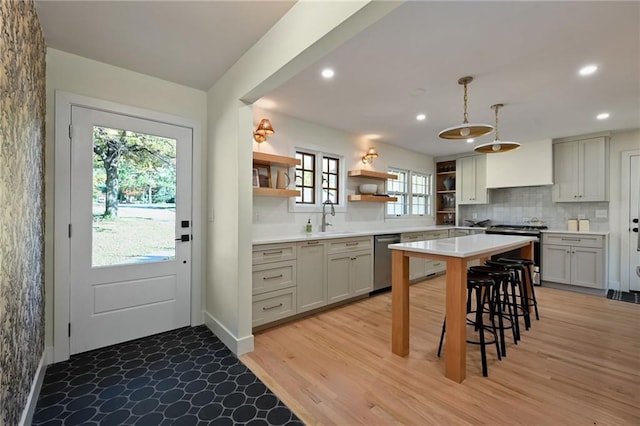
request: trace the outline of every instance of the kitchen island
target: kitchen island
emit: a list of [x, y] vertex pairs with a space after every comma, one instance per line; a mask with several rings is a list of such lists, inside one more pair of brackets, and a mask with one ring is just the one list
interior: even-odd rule
[[409, 352], [410, 331], [409, 316], [409, 257], [419, 257], [446, 261], [446, 305], [447, 333], [445, 341], [445, 376], [461, 384], [466, 374], [466, 287], [468, 262], [478, 259], [483, 260], [495, 255], [520, 248], [522, 258], [533, 259], [533, 243], [536, 238], [505, 235], [497, 235], [477, 234], [443, 239], [394, 244], [388, 245], [392, 250], [392, 353], [401, 356], [407, 356]]

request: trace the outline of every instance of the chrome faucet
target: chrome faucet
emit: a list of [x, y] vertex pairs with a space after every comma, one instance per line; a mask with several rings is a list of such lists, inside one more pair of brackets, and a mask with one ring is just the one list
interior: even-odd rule
[[[323, 203], [322, 208], [322, 215], [321, 230], [322, 232], [326, 232], [327, 225], [328, 226], [332, 226], [332, 224], [327, 222], [326, 218], [328, 214], [331, 214], [331, 216], [335, 216], [335, 210], [333, 202], [328, 199]], [[330, 204], [330, 211], [326, 213], [326, 206]]]

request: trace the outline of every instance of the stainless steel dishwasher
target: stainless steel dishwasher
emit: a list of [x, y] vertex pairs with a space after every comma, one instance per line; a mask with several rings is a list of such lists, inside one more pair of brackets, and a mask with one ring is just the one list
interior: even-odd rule
[[391, 251], [388, 247], [389, 244], [399, 243], [401, 240], [400, 234], [386, 234], [382, 235], [376, 235], [374, 241], [374, 284], [373, 291], [376, 291], [387, 288], [391, 286], [391, 265], [392, 267]]

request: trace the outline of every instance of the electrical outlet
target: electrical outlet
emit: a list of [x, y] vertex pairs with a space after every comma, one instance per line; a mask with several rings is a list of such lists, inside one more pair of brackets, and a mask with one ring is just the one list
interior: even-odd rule
[[586, 215], [584, 214], [578, 214], [578, 218], [579, 220], [582, 219], [586, 219]]
[[598, 218], [607, 218], [608, 216], [608, 211], [605, 209], [599, 209], [595, 211], [595, 217]]

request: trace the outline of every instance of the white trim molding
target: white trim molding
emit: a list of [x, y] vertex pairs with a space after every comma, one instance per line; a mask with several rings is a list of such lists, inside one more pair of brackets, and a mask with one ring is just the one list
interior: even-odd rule
[[43, 350], [42, 355], [32, 382], [31, 388], [18, 426], [27, 426], [31, 425], [36, 408], [42, 384], [45, 376], [47, 365], [50, 363], [53, 350], [50, 346]]
[[231, 333], [228, 329], [208, 313], [205, 313], [205, 325], [237, 356], [254, 351], [254, 337], [252, 334], [242, 338], [238, 338]]

